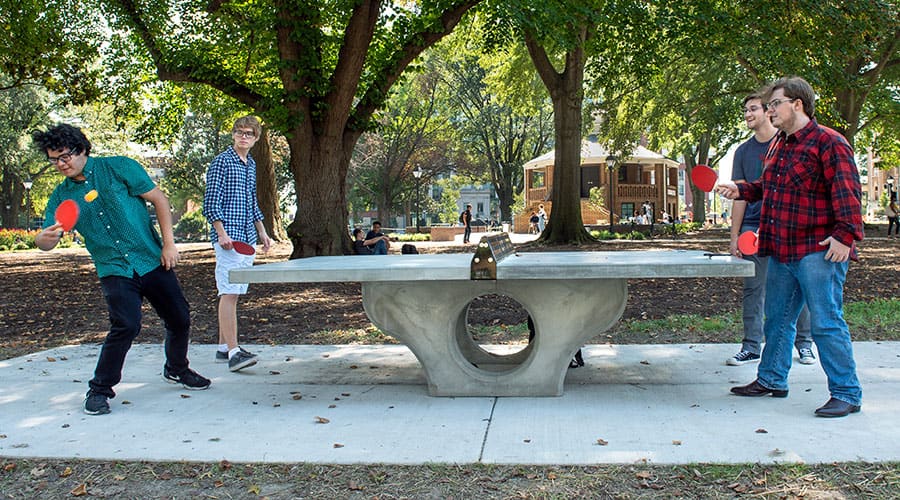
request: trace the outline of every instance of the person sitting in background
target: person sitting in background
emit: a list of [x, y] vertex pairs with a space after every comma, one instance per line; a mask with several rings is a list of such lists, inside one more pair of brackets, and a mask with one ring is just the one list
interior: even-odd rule
[[390, 238], [381, 231], [381, 223], [378, 221], [373, 221], [371, 230], [367, 233], [363, 244], [370, 249], [372, 254], [379, 255], [387, 255], [390, 244]]
[[354, 240], [354, 250], [355, 254], [360, 255], [372, 255], [372, 251], [369, 247], [365, 246], [364, 231], [360, 228], [355, 228], [353, 232]]

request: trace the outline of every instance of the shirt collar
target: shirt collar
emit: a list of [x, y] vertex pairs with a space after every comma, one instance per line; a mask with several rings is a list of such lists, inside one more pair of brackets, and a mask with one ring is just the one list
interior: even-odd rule
[[90, 178], [93, 172], [94, 167], [93, 162], [93, 157], [88, 156], [84, 167], [82, 171], [82, 175], [84, 175], [86, 179], [83, 181], [76, 181], [72, 179], [67, 177], [64, 179], [64, 183], [70, 188], [82, 185]]

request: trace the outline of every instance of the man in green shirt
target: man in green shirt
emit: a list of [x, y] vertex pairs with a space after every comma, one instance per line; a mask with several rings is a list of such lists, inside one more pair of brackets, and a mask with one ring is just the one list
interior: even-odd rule
[[[162, 319], [166, 329], [164, 379], [194, 390], [208, 389], [210, 381], [190, 369], [187, 357], [190, 323], [189, 307], [173, 270], [180, 257], [175, 246], [168, 199], [136, 161], [125, 157], [90, 157], [91, 144], [79, 128], [60, 123], [45, 132], [35, 132], [33, 138], [36, 145], [65, 178], [51, 194], [45, 212], [44, 230], [35, 237], [38, 248], [47, 251], [55, 247], [63, 234], [62, 226], [53, 219], [56, 208], [66, 199], [78, 202], [80, 215], [75, 227], [82, 236], [95, 264], [109, 312], [110, 329], [101, 349], [94, 376], [90, 381], [84, 404], [85, 413], [95, 415], [110, 413], [108, 399], [116, 397], [112, 387], [120, 382], [126, 355], [141, 328], [141, 309], [143, 298], [147, 299]], [[154, 206], [163, 237], [156, 230], [149, 217], [146, 202]]]

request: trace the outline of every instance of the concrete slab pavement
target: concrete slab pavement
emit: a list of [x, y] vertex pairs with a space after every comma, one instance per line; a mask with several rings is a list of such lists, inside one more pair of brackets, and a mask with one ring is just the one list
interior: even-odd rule
[[820, 365], [795, 365], [791, 373], [791, 391], [788, 399], [735, 397], [728, 394], [729, 386], [752, 382], [757, 366], [727, 367], [723, 361], [738, 348], [731, 344], [679, 345], [590, 345], [584, 351], [587, 366], [569, 371], [564, 396], [545, 398], [436, 398], [428, 396], [423, 371], [405, 346], [246, 346], [262, 355], [260, 364], [236, 374], [213, 362], [213, 346], [191, 346], [192, 367], [214, 381], [208, 391], [189, 391], [162, 381], [163, 352], [160, 345], [134, 345], [109, 416], [83, 415], [81, 403], [99, 350], [95, 345], [63, 347], [0, 362], [0, 457], [68, 457], [127, 460], [165, 460], [258, 462], [373, 463], [421, 464], [431, 462], [552, 464], [738, 462], [898, 461], [900, 456], [900, 342], [863, 342], [854, 345], [864, 392], [863, 412], [841, 419], [820, 419], [811, 412], [829, 398]]

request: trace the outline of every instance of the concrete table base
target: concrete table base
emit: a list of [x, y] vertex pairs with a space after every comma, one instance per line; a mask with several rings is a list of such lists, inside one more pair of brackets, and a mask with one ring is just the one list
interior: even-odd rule
[[[561, 396], [570, 359], [576, 351], [590, 338], [610, 328], [622, 316], [627, 300], [626, 279], [553, 280], [363, 282], [362, 287], [364, 308], [370, 320], [384, 332], [395, 337], [410, 348], [425, 370], [431, 396]], [[520, 303], [530, 314], [535, 325], [535, 337], [525, 349], [510, 355], [497, 355], [482, 349], [467, 331], [466, 310], [472, 300], [488, 293], [508, 296]]]

